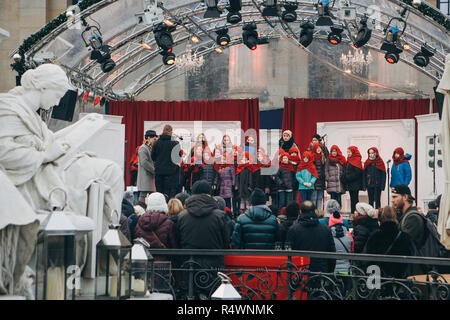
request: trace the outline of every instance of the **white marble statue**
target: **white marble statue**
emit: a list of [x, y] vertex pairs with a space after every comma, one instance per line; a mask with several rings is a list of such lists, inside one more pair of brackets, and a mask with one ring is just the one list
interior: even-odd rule
[[[57, 203], [49, 203], [49, 192], [56, 187], [62, 187], [67, 193], [66, 209], [78, 215], [86, 216], [88, 205], [88, 190], [92, 183], [101, 183], [104, 187], [103, 219], [102, 234], [106, 232], [108, 223], [119, 223], [119, 217], [111, 212], [120, 212], [124, 188], [122, 171], [118, 165], [110, 160], [100, 159], [77, 149], [107, 122], [98, 114], [89, 115], [75, 123], [55, 133], [50, 131], [36, 111], [40, 108], [47, 110], [56, 105], [71, 86], [65, 73], [59, 66], [52, 64], [43, 64], [35, 69], [29, 70], [22, 75], [21, 85], [4, 94], [0, 94], [0, 169], [4, 174], [4, 178], [12, 182], [23, 198], [36, 213], [41, 210], [49, 211], [55, 205], [64, 206], [62, 193], [53, 197]], [[20, 225], [22, 212], [5, 212], [11, 209], [2, 205], [10, 199], [7, 194], [0, 194], [0, 247], [3, 247], [2, 236], [6, 229], [1, 227], [7, 216], [9, 225]], [[0, 272], [0, 294], [2, 294], [1, 285], [2, 281]], [[2, 249], [0, 255], [5, 254]]]

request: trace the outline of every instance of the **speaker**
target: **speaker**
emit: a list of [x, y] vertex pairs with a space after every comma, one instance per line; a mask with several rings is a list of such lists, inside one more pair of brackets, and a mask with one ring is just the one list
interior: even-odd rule
[[444, 100], [444, 94], [440, 93], [435, 90], [437, 90], [437, 86], [433, 88], [435, 93], [435, 97], [440, 121], [442, 118], [442, 112]]
[[77, 99], [77, 92], [72, 90], [68, 90], [64, 96], [61, 99], [58, 105], [53, 107], [51, 118], [67, 121], [71, 122], [73, 118], [75, 108]]

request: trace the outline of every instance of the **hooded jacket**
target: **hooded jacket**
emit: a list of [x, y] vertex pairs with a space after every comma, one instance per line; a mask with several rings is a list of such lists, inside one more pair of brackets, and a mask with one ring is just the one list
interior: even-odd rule
[[179, 213], [176, 226], [180, 247], [184, 249], [225, 249], [229, 248], [229, 237], [226, 218], [224, 212], [219, 209], [216, 200], [211, 196], [204, 194], [195, 194], [186, 199], [186, 209]]
[[[399, 184], [403, 184], [407, 186], [408, 186], [411, 181], [412, 177], [412, 172], [410, 164], [408, 161], [404, 162], [402, 162], [397, 165], [393, 164], [393, 165], [391, 169], [391, 178], [390, 187], [393, 187]], [[412, 156], [410, 154], [406, 154], [405, 159], [410, 160]]]
[[378, 220], [370, 217], [366, 215], [360, 215], [353, 218], [353, 226], [354, 248], [354, 253], [362, 253], [367, 241], [371, 235], [373, 233], [379, 229]]
[[237, 218], [232, 237], [232, 249], [273, 249], [275, 242], [279, 240], [279, 231], [277, 219], [266, 205], [259, 205], [251, 207], [243, 214]]
[[[167, 215], [161, 212], [155, 211], [149, 211], [139, 217], [134, 233], [134, 239], [142, 237], [149, 243], [151, 248], [171, 248], [176, 248], [177, 246], [174, 230], [174, 224]], [[163, 246], [157, 239], [157, 237], [165, 245]], [[152, 233], [154, 232], [156, 236]]]
[[[332, 233], [329, 227], [319, 222], [315, 213], [302, 213], [299, 217], [297, 222], [289, 229], [286, 240], [290, 242], [293, 250], [317, 251], [326, 252], [336, 252], [336, 249]], [[313, 272], [320, 272], [333, 273], [336, 265], [336, 259], [310, 258], [309, 270]]]
[[[350, 253], [354, 251], [354, 243], [353, 238], [350, 233], [346, 228], [344, 224], [342, 216], [335, 218], [334, 215], [330, 215], [329, 224], [334, 240], [337, 253]], [[340, 259], [336, 261], [335, 272], [349, 272], [350, 266], [350, 261], [348, 260]]]

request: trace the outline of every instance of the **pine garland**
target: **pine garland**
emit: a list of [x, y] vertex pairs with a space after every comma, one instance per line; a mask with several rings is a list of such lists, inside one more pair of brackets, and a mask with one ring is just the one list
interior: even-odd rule
[[[33, 46], [59, 26], [67, 21], [66, 13], [64, 12], [50, 22], [40, 30], [24, 40], [21, 46], [19, 47], [18, 52], [22, 59], [18, 62], [11, 64], [12, 69], [18, 72], [20, 77], [26, 70], [24, 57], [26, 52]], [[417, 9], [426, 16], [431, 17], [435, 21], [446, 28], [446, 30], [450, 31], [450, 21], [446, 15], [423, 2]], [[102, 0], [84, 0], [78, 4], [81, 12]], [[406, 4], [412, 6], [412, 0], [401, 0]]]

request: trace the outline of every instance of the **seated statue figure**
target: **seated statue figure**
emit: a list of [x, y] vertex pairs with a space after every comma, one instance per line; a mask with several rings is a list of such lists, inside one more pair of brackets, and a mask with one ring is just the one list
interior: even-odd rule
[[[49, 212], [56, 203], [50, 203], [49, 192], [57, 186], [66, 190], [67, 202], [63, 204], [64, 194], [52, 196], [59, 205], [78, 215], [86, 216], [88, 205], [88, 189], [94, 182], [104, 185], [103, 205], [102, 236], [107, 230], [108, 223], [118, 223], [124, 189], [123, 172], [117, 164], [109, 160], [97, 158], [91, 154], [78, 150], [82, 142], [88, 140], [95, 132], [95, 128], [102, 127], [106, 121], [101, 114], [91, 114], [71, 125], [55, 133], [48, 129], [37, 112], [39, 108], [47, 110], [56, 105], [71, 86], [65, 73], [61, 67], [53, 64], [43, 64], [36, 68], [26, 71], [21, 78], [21, 85], [0, 96], [0, 167], [7, 178], [14, 185], [31, 208], [37, 213], [42, 210]], [[0, 222], [4, 210], [0, 205]], [[4, 245], [0, 239], [0, 248]], [[14, 212], [19, 217], [21, 212]]]

